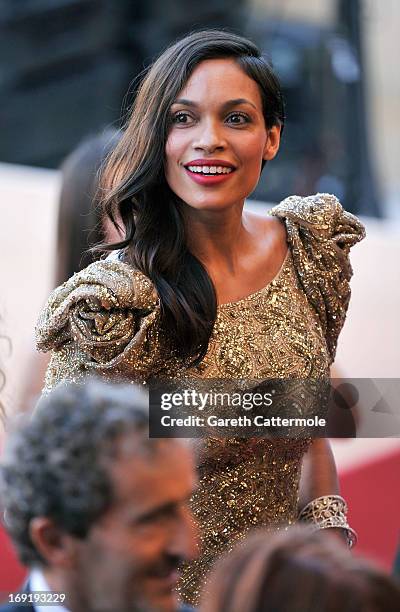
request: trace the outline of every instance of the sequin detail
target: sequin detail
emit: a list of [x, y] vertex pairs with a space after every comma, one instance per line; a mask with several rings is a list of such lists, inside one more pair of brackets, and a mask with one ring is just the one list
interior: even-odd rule
[[[79, 380], [89, 372], [95, 371], [111, 379], [115, 375], [142, 382], [154, 375], [196, 378], [251, 379], [282, 378], [326, 378], [335, 354], [337, 339], [344, 322], [350, 296], [349, 282], [352, 272], [348, 258], [349, 248], [364, 237], [364, 228], [357, 218], [344, 211], [336, 198], [326, 193], [306, 198], [291, 196], [269, 211], [286, 224], [289, 252], [278, 276], [263, 289], [237, 302], [220, 306], [206, 356], [199, 366], [188, 369], [175, 360], [163, 358], [159, 303], [154, 288], [146, 277], [119, 261], [94, 263], [53, 292], [40, 317], [37, 329], [38, 347], [42, 350], [54, 350], [46, 379], [47, 391], [62, 379]], [[183, 568], [179, 589], [184, 600], [196, 605], [200, 588], [212, 562], [255, 526], [284, 526], [296, 521], [299, 477], [302, 458], [310, 439], [282, 440], [209, 439], [206, 443], [199, 466], [201, 483], [192, 500], [192, 509], [201, 527], [201, 556]]]

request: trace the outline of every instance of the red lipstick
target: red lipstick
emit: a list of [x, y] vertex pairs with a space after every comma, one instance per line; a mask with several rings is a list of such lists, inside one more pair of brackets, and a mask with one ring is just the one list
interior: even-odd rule
[[[235, 166], [228, 161], [214, 158], [212, 159], [207, 159], [204, 158], [192, 160], [184, 165], [185, 170], [190, 178], [195, 182], [202, 185], [209, 185], [211, 186], [228, 180], [235, 170]], [[218, 168], [230, 169], [230, 172], [218, 170]]]

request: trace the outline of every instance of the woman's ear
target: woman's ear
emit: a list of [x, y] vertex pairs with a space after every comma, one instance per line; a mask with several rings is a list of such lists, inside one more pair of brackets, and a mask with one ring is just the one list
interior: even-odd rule
[[275, 125], [268, 129], [267, 135], [267, 139], [263, 155], [263, 160], [267, 161], [273, 159], [276, 155], [279, 149], [280, 143], [281, 125]]

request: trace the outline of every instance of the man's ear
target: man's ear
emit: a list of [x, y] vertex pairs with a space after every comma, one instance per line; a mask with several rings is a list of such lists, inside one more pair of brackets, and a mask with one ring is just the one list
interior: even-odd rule
[[32, 542], [40, 555], [49, 566], [56, 567], [73, 567], [76, 559], [78, 543], [77, 539], [61, 529], [55, 524], [51, 518], [45, 517], [35, 517], [30, 521], [29, 531]]
[[266, 145], [265, 146], [263, 156], [263, 160], [265, 161], [273, 159], [276, 155], [279, 149], [280, 143], [281, 126], [275, 125], [268, 129]]

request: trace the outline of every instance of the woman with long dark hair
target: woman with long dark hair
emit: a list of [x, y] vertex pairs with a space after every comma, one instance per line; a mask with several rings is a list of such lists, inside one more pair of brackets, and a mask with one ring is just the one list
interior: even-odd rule
[[[289, 197], [263, 216], [243, 210], [244, 202], [256, 186], [264, 164], [277, 154], [284, 122], [284, 108], [278, 79], [253, 43], [232, 33], [204, 30], [190, 35], [166, 50], [148, 71], [140, 87], [123, 137], [108, 160], [103, 182], [104, 205], [110, 219], [122, 224], [125, 238], [112, 246], [117, 254], [91, 265], [54, 291], [42, 313], [37, 328], [38, 348], [53, 351], [47, 378], [48, 390], [63, 379], [78, 380], [90, 372], [145, 382], [154, 377], [240, 379], [296, 378], [315, 379], [328, 376], [349, 301], [351, 269], [348, 257], [349, 248], [364, 236], [363, 227], [355, 217], [345, 212], [334, 196]], [[334, 462], [326, 441], [303, 437], [256, 441], [236, 438], [208, 441], [200, 462], [200, 487], [191, 504], [202, 529], [202, 553], [196, 562], [184, 568], [180, 586], [184, 599], [195, 602], [205, 574], [213, 560], [253, 526], [289, 524], [297, 519], [300, 470], [305, 454], [308, 464], [300, 499], [307, 505], [302, 516], [324, 528], [334, 528], [353, 538], [345, 517], [346, 504], [339, 496]]]

